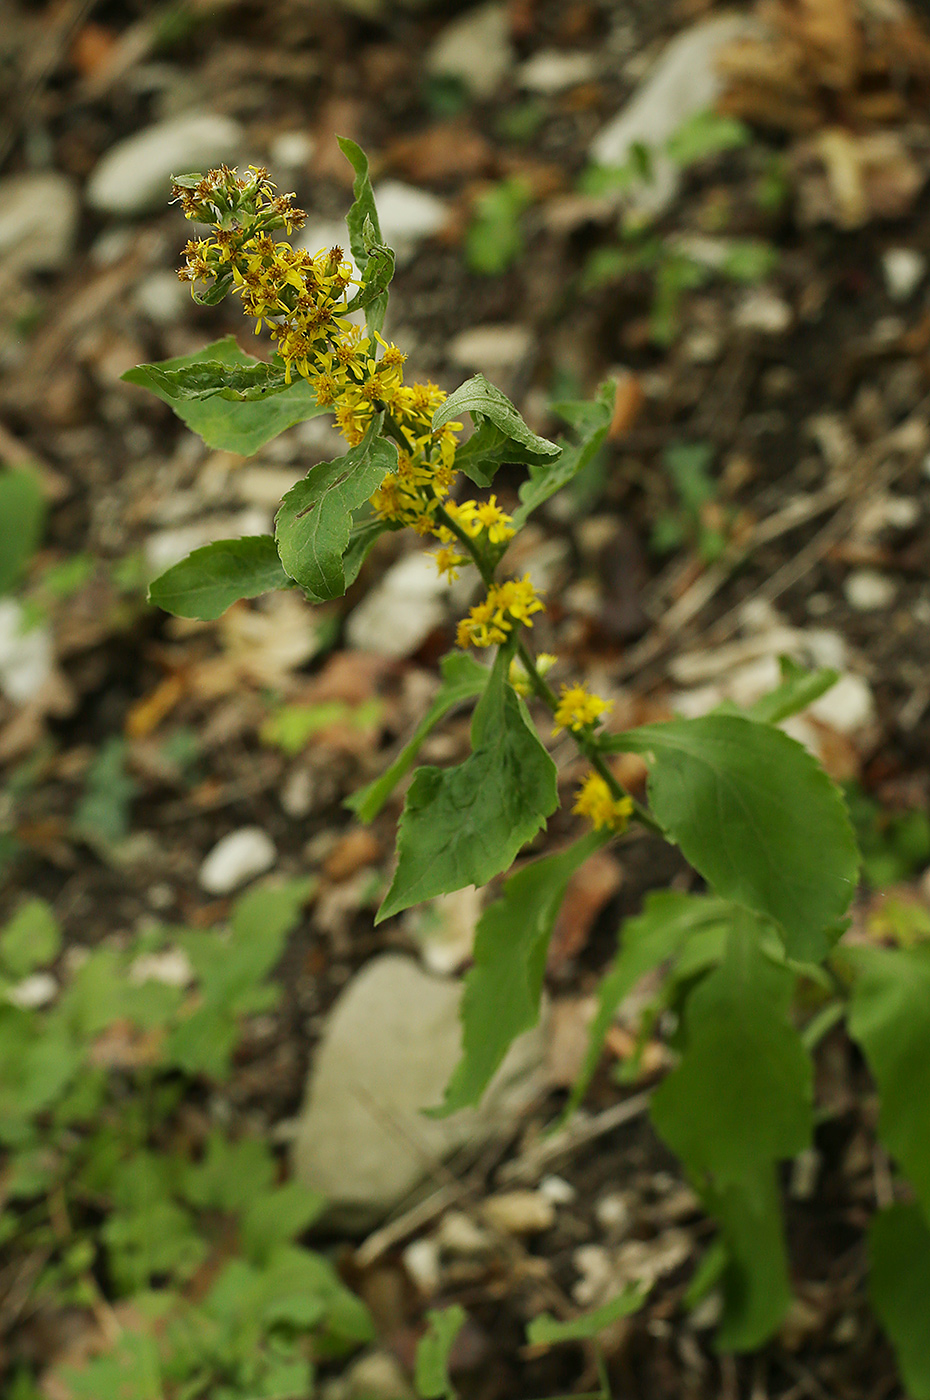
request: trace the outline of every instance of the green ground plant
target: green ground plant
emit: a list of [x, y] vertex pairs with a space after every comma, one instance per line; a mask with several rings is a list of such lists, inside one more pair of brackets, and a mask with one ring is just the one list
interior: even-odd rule
[[[310, 255], [271, 235], [300, 225], [303, 215], [256, 170], [181, 177], [175, 190], [186, 214], [206, 230], [188, 245], [182, 274], [203, 304], [237, 294], [246, 313], [269, 328], [275, 354], [266, 362], [244, 355], [230, 337], [188, 357], [132, 370], [126, 378], [153, 390], [213, 447], [249, 454], [289, 425], [318, 413], [332, 412], [349, 445], [343, 456], [316, 465], [282, 500], [274, 535], [220, 542], [198, 550], [151, 584], [151, 601], [180, 616], [215, 618], [235, 600], [295, 587], [314, 603], [342, 595], [380, 534], [408, 527], [434, 541], [440, 574], [470, 570], [479, 598], [457, 625], [457, 648], [443, 660], [436, 700], [385, 774], [349, 801], [361, 820], [371, 821], [412, 768], [426, 736], [453, 708], [472, 706], [471, 755], [455, 767], [416, 767], [405, 796], [395, 869], [377, 921], [444, 893], [505, 878], [481, 917], [463, 1001], [463, 1053], [437, 1114], [453, 1112], [478, 1102], [513, 1040], [537, 1020], [548, 944], [567, 884], [586, 859], [636, 825], [677, 845], [703, 881], [701, 893], [659, 892], [620, 930], [618, 955], [603, 981], [585, 1069], [568, 1108], [583, 1097], [617, 1006], [647, 972], [664, 969], [664, 982], [646, 1024], [666, 1028], [675, 1065], [652, 1095], [652, 1124], [679, 1159], [719, 1231], [689, 1293], [692, 1305], [712, 1286], [721, 1293], [720, 1350], [753, 1351], [779, 1330], [792, 1296], [780, 1197], [781, 1165], [811, 1146], [815, 1124], [813, 1054], [824, 1031], [844, 1018], [873, 1075], [881, 1101], [879, 1135], [899, 1168], [895, 1203], [878, 1213], [870, 1233], [872, 1297], [914, 1400], [930, 1400], [930, 982], [930, 940], [903, 947], [847, 946], [842, 940], [857, 882], [860, 855], [842, 795], [810, 754], [777, 726], [829, 688], [836, 676], [786, 665], [781, 686], [746, 711], [726, 704], [710, 715], [616, 731], [607, 726], [610, 704], [570, 678], [553, 690], [545, 674], [558, 660], [533, 654], [533, 622], [545, 607], [530, 579], [507, 576], [507, 545], [537, 509], [575, 478], [607, 438], [615, 386], [604, 384], [593, 401], [570, 405], [571, 438], [556, 444], [532, 432], [506, 397], [479, 374], [448, 396], [434, 386], [404, 383], [403, 352], [381, 337], [394, 257], [381, 240], [365, 155], [352, 141], [341, 141], [356, 177], [347, 230], [359, 275], [338, 248]], [[558, 773], [537, 726], [569, 736], [586, 768], [572, 808], [587, 829], [564, 848], [509, 869], [560, 805]], [[495, 496], [460, 499], [462, 475], [486, 492], [503, 463], [525, 471], [514, 513], [504, 513]], [[647, 803], [624, 790], [611, 765], [616, 754], [638, 754], [648, 766]], [[203, 1036], [221, 1057], [225, 1022], [207, 1020]], [[445, 1375], [433, 1367], [430, 1393], [447, 1390]], [[126, 1279], [141, 1278], [127, 1241]], [[475, 431], [460, 439], [466, 413]]]

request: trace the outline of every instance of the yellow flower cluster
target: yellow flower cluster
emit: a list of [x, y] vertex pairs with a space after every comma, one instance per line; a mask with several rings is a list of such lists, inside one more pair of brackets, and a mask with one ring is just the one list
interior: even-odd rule
[[614, 798], [606, 780], [596, 772], [590, 771], [577, 793], [573, 812], [588, 818], [596, 830], [608, 829], [618, 834], [624, 832], [633, 810], [633, 801], [628, 795], [618, 799]]
[[490, 586], [486, 599], [481, 603], [471, 608], [468, 616], [458, 623], [457, 642], [460, 647], [473, 646], [481, 648], [506, 642], [515, 622], [532, 628], [531, 615], [544, 609], [529, 578], [526, 574], [522, 580], [508, 580], [500, 584]]
[[601, 698], [589, 692], [584, 686], [578, 685], [569, 687], [563, 684], [558, 705], [554, 713], [555, 726], [554, 733], [563, 728], [578, 732], [599, 722], [601, 716], [613, 709], [613, 702]]

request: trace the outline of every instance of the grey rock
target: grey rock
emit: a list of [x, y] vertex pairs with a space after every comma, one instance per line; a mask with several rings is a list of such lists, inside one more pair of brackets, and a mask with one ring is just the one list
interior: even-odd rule
[[898, 593], [898, 585], [895, 579], [874, 569], [863, 568], [851, 571], [844, 584], [844, 593], [850, 606], [857, 611], [879, 611], [889, 608], [893, 603]]
[[384, 242], [394, 249], [398, 265], [403, 266], [411, 261], [420, 243], [438, 232], [448, 220], [449, 210], [446, 204], [431, 193], [397, 180], [386, 180], [379, 183], [374, 192]]
[[206, 113], [187, 113], [148, 127], [111, 147], [99, 161], [88, 182], [86, 197], [91, 207], [105, 214], [128, 217], [141, 214], [170, 199], [170, 176], [205, 170], [225, 162], [234, 163], [243, 141], [243, 131], [239, 124], [228, 117]]
[[162, 270], [152, 273], [143, 279], [136, 288], [134, 298], [136, 305], [141, 312], [157, 325], [174, 325], [183, 318], [191, 302], [189, 288], [178, 279], [176, 273]]
[[449, 358], [458, 365], [475, 370], [487, 371], [488, 375], [520, 365], [532, 351], [533, 338], [529, 329], [519, 324], [499, 323], [487, 323], [465, 329], [454, 336], [448, 347]]
[[8, 271], [54, 271], [66, 263], [73, 249], [79, 208], [78, 195], [71, 182], [64, 176], [55, 172], [34, 172], [11, 177], [0, 182], [0, 257]]
[[447, 613], [448, 584], [439, 576], [429, 552], [407, 554], [395, 563], [355, 609], [348, 619], [346, 634], [350, 646], [355, 649], [398, 658], [410, 655], [424, 642], [434, 628], [442, 623]]
[[413, 1189], [436, 1163], [458, 1148], [488, 1139], [500, 1124], [511, 1123], [538, 1091], [543, 1052], [542, 1032], [534, 1031], [520, 1038], [512, 1048], [481, 1107], [436, 1120], [425, 1117], [421, 1110], [438, 1104], [460, 1054], [461, 1030], [458, 1016], [463, 984], [429, 976], [410, 957], [387, 953], [366, 965], [351, 981], [333, 1008], [315, 1059], [293, 1149], [293, 1170], [298, 1179], [329, 1197], [332, 1215], [350, 1228], [366, 1229]]
[[637, 192], [635, 203], [643, 210], [655, 214], [670, 206], [678, 187], [678, 170], [660, 148], [686, 121], [714, 103], [722, 88], [716, 65], [718, 54], [730, 42], [756, 30], [749, 18], [734, 14], [722, 14], [686, 29], [668, 44], [654, 67], [626, 107], [600, 131], [589, 150], [594, 161], [605, 166], [625, 165], [635, 145], [643, 144], [654, 153], [654, 181]]
[[509, 38], [506, 7], [498, 3], [491, 3], [466, 12], [443, 29], [427, 55], [427, 69], [432, 75], [458, 78], [475, 98], [486, 99], [493, 95], [513, 64], [513, 53]]
[[273, 841], [262, 828], [253, 826], [239, 829], [224, 836], [212, 849], [202, 864], [198, 878], [201, 887], [209, 893], [220, 896], [231, 893], [271, 868], [277, 859], [277, 852]]

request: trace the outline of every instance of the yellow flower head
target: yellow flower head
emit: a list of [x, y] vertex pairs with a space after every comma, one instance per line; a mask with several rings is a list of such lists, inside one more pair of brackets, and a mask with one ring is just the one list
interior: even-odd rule
[[537, 595], [528, 575], [521, 580], [508, 580], [501, 584], [490, 586], [486, 600], [470, 610], [469, 617], [459, 623], [457, 635], [458, 645], [484, 647], [504, 642], [516, 622], [532, 628], [530, 615], [543, 610], [543, 604]]
[[608, 829], [618, 834], [624, 831], [633, 810], [633, 800], [627, 795], [619, 799], [614, 798], [605, 779], [591, 770], [578, 790], [573, 812], [588, 818], [596, 830]]
[[575, 732], [579, 732], [587, 727], [598, 723], [602, 715], [613, 709], [613, 702], [605, 700], [589, 692], [584, 686], [578, 685], [569, 687], [563, 684], [561, 688], [561, 696], [554, 715], [555, 724], [554, 733], [562, 729], [570, 729]]

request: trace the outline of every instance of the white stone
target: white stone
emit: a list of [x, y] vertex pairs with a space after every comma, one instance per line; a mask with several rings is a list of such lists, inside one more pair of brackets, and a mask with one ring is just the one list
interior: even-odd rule
[[539, 1182], [539, 1193], [554, 1206], [566, 1205], [572, 1203], [577, 1197], [577, 1192], [574, 1186], [563, 1178], [556, 1175], [548, 1175]]
[[467, 1110], [443, 1119], [426, 1118], [422, 1111], [439, 1103], [460, 1055], [461, 1029], [459, 1018], [462, 983], [428, 976], [411, 957], [388, 953], [369, 962], [350, 982], [331, 1011], [311, 1069], [307, 1097], [294, 1142], [293, 1166], [296, 1177], [328, 1197], [336, 1218], [362, 1227], [382, 1217], [443, 1158], [466, 1143], [478, 1144], [515, 1119], [540, 1090], [543, 1049], [541, 1031], [522, 1036], [513, 1046], [479, 1110]]
[[676, 195], [679, 181], [678, 170], [661, 148], [680, 127], [696, 114], [713, 105], [721, 91], [721, 81], [716, 64], [718, 54], [728, 43], [754, 30], [751, 21], [737, 14], [724, 14], [687, 28], [668, 44], [653, 69], [624, 109], [599, 132], [590, 149], [592, 160], [603, 166], [622, 166], [630, 159], [634, 146], [641, 143], [653, 153], [654, 181], [637, 189], [636, 204], [653, 215], [668, 207]]
[[428, 553], [424, 551], [405, 555], [393, 565], [350, 615], [346, 628], [347, 641], [353, 649], [399, 658], [412, 654], [445, 618], [448, 586], [439, 576], [434, 562]]
[[629, 1193], [616, 1191], [607, 1193], [596, 1202], [594, 1208], [595, 1219], [601, 1228], [615, 1236], [627, 1232], [634, 1220], [634, 1203]]
[[168, 986], [185, 987], [193, 980], [194, 970], [185, 951], [178, 947], [155, 953], [141, 954], [134, 960], [129, 969], [129, 980], [135, 984], [141, 984], [147, 981], [156, 981]]
[[517, 75], [519, 86], [525, 90], [545, 95], [553, 94], [589, 81], [596, 77], [599, 65], [594, 54], [586, 51], [565, 51], [549, 49], [538, 51], [519, 67]]
[[580, 1276], [572, 1289], [572, 1297], [581, 1307], [590, 1307], [599, 1303], [614, 1290], [614, 1271], [610, 1253], [601, 1245], [591, 1244], [581, 1246], [574, 1252], [573, 1263]]
[[65, 264], [72, 251], [79, 210], [78, 195], [71, 182], [63, 175], [50, 171], [21, 174], [0, 181], [0, 256], [7, 271], [56, 270]]
[[274, 843], [262, 828], [253, 826], [241, 828], [224, 836], [213, 848], [203, 862], [198, 877], [201, 888], [216, 896], [229, 894], [271, 868], [276, 861], [277, 853]]
[[89, 206], [103, 213], [125, 217], [141, 214], [166, 202], [170, 197], [170, 181], [172, 176], [204, 171], [225, 162], [236, 163], [244, 135], [240, 125], [228, 117], [209, 113], [188, 113], [148, 127], [111, 147], [101, 158], [88, 181], [86, 196]]
[[773, 292], [764, 288], [753, 288], [743, 295], [734, 313], [734, 324], [741, 329], [757, 331], [764, 334], [773, 335], [781, 334], [790, 328], [793, 320], [793, 313], [789, 304]]
[[486, 1231], [462, 1211], [453, 1210], [446, 1213], [441, 1220], [436, 1237], [442, 1249], [450, 1254], [466, 1257], [483, 1254], [493, 1247], [493, 1241]]
[[810, 706], [809, 713], [815, 718], [840, 733], [851, 734], [868, 725], [875, 717], [875, 703], [871, 688], [863, 677], [847, 672], [827, 691]]
[[556, 1215], [553, 1203], [540, 1191], [518, 1189], [492, 1196], [481, 1203], [481, 1216], [491, 1228], [503, 1234], [518, 1236], [539, 1233], [550, 1229], [555, 1222]]
[[876, 570], [863, 568], [855, 570], [849, 574], [844, 583], [844, 594], [850, 606], [858, 611], [878, 611], [886, 609], [892, 605], [897, 595], [898, 589], [897, 582], [891, 577]]
[[309, 132], [297, 129], [280, 133], [272, 141], [269, 154], [272, 164], [289, 169], [297, 169], [306, 165], [312, 157], [316, 148], [316, 142]]
[[407, 1273], [423, 1296], [429, 1297], [438, 1291], [441, 1279], [440, 1252], [439, 1244], [431, 1237], [425, 1237], [412, 1242], [404, 1249], [401, 1258]]
[[457, 78], [475, 98], [482, 100], [492, 96], [513, 64], [513, 51], [510, 43], [506, 7], [499, 3], [491, 3], [465, 12], [443, 29], [429, 51], [426, 61], [427, 71], [434, 75]]
[[36, 972], [6, 990], [6, 999], [21, 1010], [37, 1009], [51, 1002], [58, 993], [58, 983], [52, 975], [46, 972]]
[[413, 1391], [400, 1364], [391, 1353], [376, 1350], [358, 1359], [351, 1364], [341, 1379], [339, 1393], [346, 1400], [413, 1400]]
[[450, 975], [470, 960], [473, 949], [476, 925], [480, 916], [482, 899], [481, 893], [475, 886], [468, 886], [463, 889], [438, 897], [422, 908], [411, 911], [414, 936], [419, 944], [423, 961], [428, 970], [439, 975]]
[[142, 280], [135, 289], [134, 300], [137, 308], [154, 323], [160, 325], [171, 325], [182, 319], [191, 301], [189, 288], [180, 282], [176, 274], [165, 270], [154, 272]]
[[404, 266], [412, 260], [420, 243], [442, 229], [449, 217], [449, 209], [445, 202], [428, 192], [396, 180], [386, 180], [378, 183], [374, 193], [383, 240], [395, 253], [398, 266]]
[[150, 577], [155, 577], [184, 558], [195, 549], [217, 540], [270, 533], [272, 528], [271, 512], [252, 507], [234, 516], [212, 516], [198, 522], [153, 532], [146, 541], [143, 552], [147, 571]]
[[506, 323], [488, 323], [468, 328], [456, 334], [449, 343], [447, 353], [453, 362], [463, 367], [491, 374], [518, 366], [526, 359], [533, 347], [533, 336], [529, 329], [521, 325]]
[[53, 669], [53, 646], [50, 632], [44, 624], [30, 625], [23, 606], [13, 598], [1, 598], [0, 603], [0, 690], [15, 704], [25, 704], [34, 699], [51, 676]]
[[910, 299], [925, 276], [927, 268], [927, 259], [923, 254], [912, 248], [897, 247], [889, 249], [882, 255], [882, 267], [886, 284], [889, 294], [894, 300], [904, 302]]

